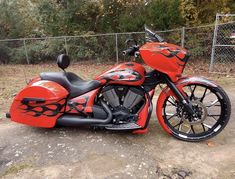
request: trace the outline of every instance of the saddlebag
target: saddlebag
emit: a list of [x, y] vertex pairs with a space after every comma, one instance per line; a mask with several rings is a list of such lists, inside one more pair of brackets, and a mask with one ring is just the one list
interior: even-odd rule
[[32, 82], [28, 85], [16, 95], [12, 104], [10, 111], [11, 120], [20, 123], [32, 126], [39, 127], [50, 128], [55, 126], [57, 118], [61, 116], [65, 109], [66, 103], [66, 99], [68, 95], [67, 90], [60, 85], [54, 82], [45, 80], [40, 80]]

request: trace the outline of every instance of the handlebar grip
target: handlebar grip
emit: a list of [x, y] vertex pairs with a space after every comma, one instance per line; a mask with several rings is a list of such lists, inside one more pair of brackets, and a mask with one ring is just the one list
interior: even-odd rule
[[128, 49], [123, 51], [123, 55], [126, 56], [124, 55], [134, 56], [136, 51], [138, 51], [138, 47], [132, 47]]

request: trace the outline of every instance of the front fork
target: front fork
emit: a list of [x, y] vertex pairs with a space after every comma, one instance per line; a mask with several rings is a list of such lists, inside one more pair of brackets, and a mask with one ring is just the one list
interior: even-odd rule
[[167, 76], [165, 80], [166, 82], [166, 83], [168, 86], [173, 92], [179, 101], [183, 104], [184, 108], [189, 114], [193, 116], [195, 115], [195, 111], [193, 110], [193, 106], [191, 101], [186, 98], [185, 97], [176, 86]]

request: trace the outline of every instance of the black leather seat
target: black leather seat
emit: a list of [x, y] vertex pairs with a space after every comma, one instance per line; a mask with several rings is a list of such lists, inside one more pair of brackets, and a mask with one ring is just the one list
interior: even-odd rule
[[46, 80], [53, 81], [59, 84], [69, 91], [69, 98], [73, 98], [79, 96], [97, 88], [100, 84], [100, 82], [96, 80], [86, 81], [83, 80], [75, 74], [71, 72], [43, 72], [45, 73], [41, 73], [40, 76], [42, 80]]

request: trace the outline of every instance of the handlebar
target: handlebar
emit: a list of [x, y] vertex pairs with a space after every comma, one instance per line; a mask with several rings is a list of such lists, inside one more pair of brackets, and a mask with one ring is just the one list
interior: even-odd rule
[[136, 46], [133, 46], [129, 48], [126, 50], [125, 50], [122, 52], [124, 56], [127, 55], [131, 56], [135, 56], [135, 53], [139, 50], [139, 46], [135, 45]]

